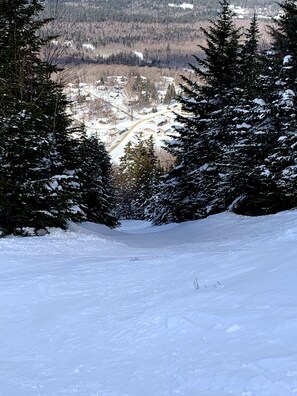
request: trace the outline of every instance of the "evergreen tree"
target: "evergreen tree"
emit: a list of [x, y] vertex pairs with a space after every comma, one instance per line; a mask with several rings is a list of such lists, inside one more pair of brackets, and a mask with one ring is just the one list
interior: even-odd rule
[[211, 24], [208, 30], [202, 29], [206, 38], [206, 46], [198, 46], [205, 52], [205, 57], [201, 59], [196, 56], [197, 65], [189, 64], [195, 74], [196, 81], [185, 78], [182, 87], [184, 95], [178, 99], [182, 105], [182, 110], [191, 115], [178, 115], [177, 119], [182, 125], [175, 129], [178, 134], [168, 146], [168, 150], [176, 159], [176, 165], [165, 177], [161, 186], [157, 199], [159, 203], [159, 213], [155, 219], [155, 223], [174, 221], [178, 222], [188, 220], [193, 220], [226, 209], [229, 201], [233, 200], [229, 193], [227, 168], [230, 161], [226, 153], [230, 152], [231, 144], [230, 126], [234, 123], [234, 109], [238, 101], [237, 92], [238, 81], [240, 77], [238, 73], [240, 31], [235, 27], [233, 19], [234, 15], [227, 1], [221, 0], [221, 11], [216, 21]]
[[286, 0], [280, 5], [282, 12], [280, 18], [275, 21], [275, 25], [270, 32], [272, 39], [273, 52], [272, 59], [273, 65], [270, 69], [272, 79], [274, 83], [271, 101], [271, 117], [277, 140], [273, 145], [265, 164], [276, 191], [272, 198], [271, 211], [276, 211], [288, 209], [297, 206], [297, 130], [296, 126], [297, 118], [297, 15], [297, 5], [295, 0]]
[[297, 43], [297, 9], [295, 1], [287, 0], [280, 5], [283, 11], [280, 18], [275, 21], [275, 25], [270, 30], [272, 41], [272, 48], [262, 54], [260, 68], [253, 78], [257, 83], [254, 87], [254, 97], [258, 98], [246, 113], [249, 126], [249, 134], [243, 135], [250, 139], [247, 147], [236, 152], [245, 160], [246, 167], [241, 166], [242, 174], [238, 179], [243, 181], [237, 184], [244, 193], [233, 208], [234, 211], [241, 214], [254, 215], [273, 213], [296, 206], [297, 176], [297, 159], [296, 152], [297, 146], [296, 113]]
[[116, 172], [115, 178], [115, 182], [117, 190], [117, 211], [120, 218], [125, 219], [132, 219], [134, 216], [134, 212], [133, 208], [134, 204], [134, 197], [136, 193], [133, 179], [131, 176], [133, 173], [134, 163], [134, 159], [132, 142], [130, 140], [124, 148], [124, 155], [120, 159], [120, 164]]
[[175, 89], [174, 84], [169, 84], [167, 88], [166, 93], [164, 98], [163, 103], [167, 105], [170, 104], [173, 99], [175, 99], [176, 95], [176, 93]]
[[255, 197], [260, 193], [259, 182], [259, 170], [264, 160], [267, 153], [267, 138], [266, 133], [269, 123], [266, 117], [267, 111], [267, 107], [263, 99], [262, 62], [258, 49], [259, 36], [259, 32], [256, 15], [254, 14], [249, 28], [245, 34], [245, 39], [240, 47], [238, 71], [237, 98], [238, 103], [234, 109], [234, 124], [231, 125], [230, 132], [232, 144], [232, 151], [226, 156], [229, 163], [229, 184], [231, 191], [230, 195], [233, 200], [230, 204], [229, 209], [242, 214], [252, 214], [259, 205]]
[[261, 58], [259, 54], [259, 41], [260, 35], [257, 18], [256, 14], [254, 14], [251, 21], [248, 29], [245, 33], [245, 38], [243, 43], [240, 48], [238, 71], [238, 74], [241, 78], [238, 79], [237, 87], [241, 89], [242, 97], [254, 100], [253, 99], [258, 96], [262, 92], [262, 88], [260, 79], [260, 75], [262, 68]]
[[279, 5], [283, 11], [280, 18], [275, 21], [275, 26], [270, 29], [272, 40], [272, 48], [265, 52], [262, 57], [262, 68], [260, 76], [261, 90], [261, 103], [258, 107], [259, 116], [253, 126], [253, 144], [257, 146], [257, 153], [252, 164], [249, 176], [250, 181], [247, 185], [245, 197], [237, 205], [235, 212], [242, 214], [255, 215], [272, 213], [291, 208], [296, 206], [297, 176], [297, 158], [296, 154], [297, 144], [296, 117], [296, 96], [297, 58], [297, 9], [295, 1], [287, 0]]
[[92, 222], [104, 224], [110, 227], [114, 227], [118, 225], [117, 219], [115, 215], [115, 189], [112, 182], [111, 175], [111, 165], [110, 158], [103, 143], [98, 141], [98, 138], [94, 136], [88, 137], [84, 135], [81, 141], [78, 145], [81, 164], [78, 174], [81, 192], [81, 206], [83, 207], [87, 220]]
[[152, 135], [149, 139], [145, 140], [139, 135], [134, 145], [130, 142], [125, 146], [124, 155], [120, 160], [118, 182], [119, 197], [118, 198], [120, 215], [122, 218], [141, 219], [151, 219], [151, 213], [154, 209], [151, 205], [150, 199], [155, 194], [158, 179], [161, 172], [160, 164], [155, 154], [154, 147], [154, 141]]
[[152, 101], [155, 102], [158, 100], [158, 93], [156, 88], [154, 84], [148, 79], [143, 77], [138, 74], [135, 79], [135, 80], [132, 85], [132, 91], [137, 94], [138, 99], [138, 103], [140, 106], [144, 106], [150, 104]]
[[45, 39], [38, 36], [38, 31], [49, 20], [41, 20], [37, 18], [43, 8], [39, 0], [2, 0], [0, 4], [0, 167], [0, 227], [2, 234], [13, 233], [26, 233], [26, 227], [31, 227], [36, 231], [51, 226], [65, 227], [68, 220], [83, 220], [85, 215], [77, 207], [77, 181], [76, 164], [74, 160], [74, 143], [71, 138], [71, 121], [66, 112], [67, 101], [62, 92], [62, 87], [51, 79], [52, 73], [57, 72], [58, 68], [40, 59], [40, 51], [50, 38]]

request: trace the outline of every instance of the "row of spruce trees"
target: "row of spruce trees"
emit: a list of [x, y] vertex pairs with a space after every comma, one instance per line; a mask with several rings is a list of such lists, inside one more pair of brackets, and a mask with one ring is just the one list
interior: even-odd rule
[[112, 227], [118, 224], [113, 211], [115, 194], [111, 181], [111, 169], [110, 160], [104, 147], [95, 137], [87, 138], [83, 127], [74, 127], [72, 121], [67, 113], [67, 101], [63, 93], [62, 85], [51, 77], [59, 71], [57, 67], [42, 59], [41, 52], [53, 37], [43, 38], [39, 30], [50, 21], [39, 17], [44, 5], [38, 0], [0, 0], [0, 235], [13, 234], [43, 233], [51, 226], [66, 228], [68, 221], [81, 221], [88, 220], [105, 224]]
[[208, 28], [203, 30], [206, 40], [206, 46], [200, 46], [205, 56], [201, 58], [195, 57], [195, 61], [190, 66], [195, 77], [191, 79], [185, 78], [182, 86], [183, 93], [180, 99], [183, 112], [176, 117], [179, 123], [176, 129], [178, 136], [174, 136], [166, 148], [176, 159], [175, 167], [163, 177], [158, 193], [153, 197], [155, 211], [153, 218], [155, 224], [193, 220], [226, 210], [245, 215], [263, 215], [297, 207], [297, 6], [295, 0], [285, 0], [280, 4], [281, 15], [269, 29], [271, 43], [268, 49], [259, 51], [259, 34], [256, 15], [252, 20], [249, 29], [244, 33], [234, 24], [234, 15], [226, 0], [220, 2], [221, 9], [217, 18]]

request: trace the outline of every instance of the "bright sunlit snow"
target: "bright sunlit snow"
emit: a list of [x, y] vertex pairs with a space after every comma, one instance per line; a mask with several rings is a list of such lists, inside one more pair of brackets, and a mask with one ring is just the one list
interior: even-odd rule
[[1, 348], [0, 371], [0, 395], [7, 396], [175, 396], [287, 396], [297, 394], [297, 210], [266, 217], [248, 218], [225, 213], [194, 222], [156, 227], [144, 222], [124, 222], [122, 228], [114, 230], [88, 223], [81, 226], [73, 226], [69, 232], [55, 231], [45, 237], [19, 238], [11, 237], [0, 240], [1, 255], [0, 290], [0, 336]]

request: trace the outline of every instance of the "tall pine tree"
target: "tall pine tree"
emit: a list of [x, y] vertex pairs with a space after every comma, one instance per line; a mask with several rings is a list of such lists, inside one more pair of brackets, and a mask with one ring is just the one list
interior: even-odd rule
[[110, 158], [103, 143], [99, 141], [96, 136], [87, 137], [84, 133], [81, 140], [78, 144], [80, 163], [78, 174], [80, 189], [80, 195], [81, 205], [88, 221], [104, 224], [112, 228], [118, 225], [117, 218], [115, 214], [115, 188], [112, 181], [111, 171], [112, 173]]
[[262, 63], [258, 48], [259, 38], [259, 30], [256, 15], [254, 15], [251, 21], [249, 28], [245, 34], [245, 39], [240, 47], [240, 53], [238, 69], [238, 88], [237, 97], [238, 103], [235, 107], [234, 116], [234, 122], [230, 129], [232, 145], [232, 150], [227, 157], [229, 164], [229, 182], [231, 190], [231, 196], [233, 200], [228, 209], [241, 214], [252, 214], [259, 207], [260, 201], [256, 199], [260, 192], [259, 186], [260, 182], [259, 170], [267, 154], [267, 138], [266, 134], [268, 121], [266, 118], [267, 108], [265, 101], [263, 100]]
[[270, 79], [274, 82], [273, 86], [272, 97], [270, 97], [271, 105], [271, 118], [277, 140], [273, 146], [266, 160], [265, 165], [274, 187], [275, 193], [271, 198], [271, 211], [276, 211], [288, 209], [297, 206], [297, 128], [296, 124], [297, 120], [297, 5], [295, 0], [286, 0], [280, 4], [282, 13], [279, 19], [275, 20], [275, 26], [271, 28], [270, 32], [272, 39], [272, 62], [273, 66], [270, 69]]
[[270, 30], [272, 41], [272, 47], [261, 55], [261, 69], [257, 80], [260, 84], [260, 93], [257, 106], [247, 113], [252, 119], [252, 143], [255, 148], [253, 155], [249, 154], [250, 162], [250, 172], [247, 168], [244, 172], [246, 183], [245, 194], [234, 209], [238, 213], [242, 214], [255, 215], [274, 213], [281, 210], [289, 209], [296, 206], [297, 176], [297, 139], [296, 118], [297, 104], [296, 100], [297, 56], [297, 12], [296, 1], [286, 0], [280, 6], [282, 10], [280, 18], [276, 20], [274, 25]]
[[239, 77], [238, 73], [239, 57], [239, 41], [241, 34], [234, 24], [234, 15], [226, 0], [222, 0], [220, 4], [221, 10], [216, 21], [212, 23], [208, 29], [202, 29], [206, 39], [206, 46], [198, 46], [206, 53], [204, 58], [194, 57], [198, 65], [189, 64], [196, 77], [196, 81], [185, 78], [182, 86], [183, 94], [179, 99], [182, 105], [183, 115], [178, 115], [177, 119], [180, 124], [176, 129], [177, 134], [168, 145], [168, 150], [176, 159], [176, 165], [165, 177], [156, 198], [160, 210], [154, 221], [158, 224], [163, 222], [193, 220], [225, 209], [232, 198], [229, 195], [227, 167], [228, 161], [226, 154], [231, 146], [230, 126], [234, 121], [234, 109], [238, 98], [236, 94]]
[[85, 216], [78, 206], [78, 180], [75, 157], [74, 142], [71, 138], [71, 121], [66, 112], [67, 101], [62, 92], [62, 87], [51, 79], [52, 73], [57, 72], [58, 68], [40, 59], [40, 51], [50, 38], [45, 39], [38, 36], [39, 29], [48, 21], [38, 19], [43, 7], [39, 0], [1, 0], [0, 5], [0, 167], [0, 229], [2, 234], [13, 233], [26, 234], [26, 228], [30, 227], [36, 231], [51, 226], [65, 227], [68, 220], [83, 220]]

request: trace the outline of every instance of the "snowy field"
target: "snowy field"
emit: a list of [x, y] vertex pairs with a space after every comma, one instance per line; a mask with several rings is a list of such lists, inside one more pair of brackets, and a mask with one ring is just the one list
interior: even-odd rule
[[155, 228], [144, 222], [125, 222], [118, 231], [86, 223], [67, 232], [54, 231], [46, 237], [1, 239], [0, 306], [0, 395], [7, 396], [225, 396], [288, 396], [297, 394], [297, 210], [266, 217], [247, 218], [225, 213], [200, 221]]

